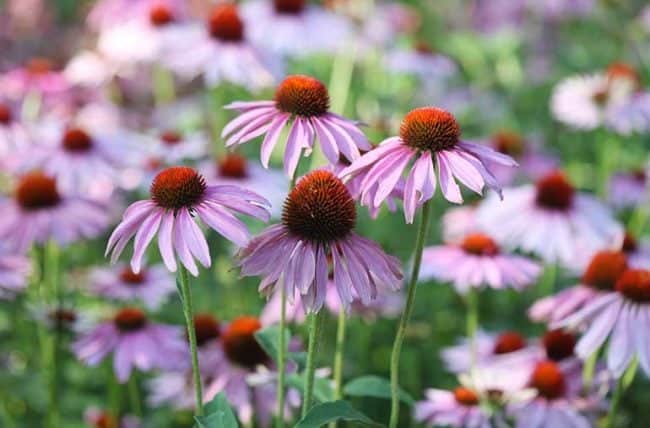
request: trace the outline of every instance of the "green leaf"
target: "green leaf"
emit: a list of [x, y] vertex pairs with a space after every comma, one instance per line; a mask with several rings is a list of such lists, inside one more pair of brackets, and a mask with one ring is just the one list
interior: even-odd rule
[[[314, 380], [314, 387], [313, 391], [315, 400], [322, 403], [334, 400], [334, 391], [330, 379], [326, 378], [320, 378], [316, 377]], [[286, 380], [287, 385], [295, 388], [299, 390], [302, 395], [303, 394], [304, 384], [304, 374], [297, 374], [295, 373], [288, 376]]]
[[[278, 347], [280, 331], [279, 326], [272, 326], [259, 330], [254, 334], [257, 341], [267, 354], [276, 362], [278, 361]], [[298, 369], [301, 370], [304, 368], [306, 360], [306, 352], [286, 352], [286, 359], [292, 361], [298, 365]], [[288, 346], [290, 339], [290, 333], [289, 329], [285, 329], [285, 342]]]
[[223, 393], [221, 393], [216, 396], [208, 403], [204, 406], [205, 416], [196, 416], [195, 419], [197, 422], [199, 428], [238, 428], [238, 423], [233, 411]]
[[[378, 376], [369, 375], [356, 378], [348, 382], [343, 389], [344, 394], [351, 396], [362, 396], [389, 399], [391, 398], [391, 386], [389, 380]], [[409, 406], [414, 404], [414, 399], [406, 392], [401, 389], [399, 391], [400, 402], [401, 401]]]
[[341, 400], [319, 404], [315, 406], [296, 424], [294, 428], [319, 428], [328, 423], [340, 420], [344, 421], [353, 422], [364, 426], [375, 427], [382, 427], [382, 425], [375, 422], [359, 411], [353, 408], [349, 402]]

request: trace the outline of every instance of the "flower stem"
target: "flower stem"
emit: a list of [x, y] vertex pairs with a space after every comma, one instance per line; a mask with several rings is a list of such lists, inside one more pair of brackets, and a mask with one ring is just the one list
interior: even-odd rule
[[139, 389], [136, 372], [134, 371], [131, 375], [129, 379], [127, 388], [128, 388], [129, 397], [131, 404], [132, 411], [140, 418], [143, 416], [143, 412], [140, 397]]
[[196, 333], [194, 324], [193, 313], [191, 289], [189, 284], [188, 273], [185, 267], [181, 264], [179, 267], [179, 273], [181, 293], [181, 297], [189, 341], [192, 365], [193, 377], [195, 388], [196, 410], [197, 416], [203, 416], [203, 404], [201, 382], [197, 349]]
[[582, 374], [583, 392], [587, 393], [591, 388], [596, 365], [598, 358], [599, 353], [600, 352], [596, 351], [585, 360], [583, 367]]
[[411, 275], [408, 285], [407, 298], [404, 310], [400, 319], [393, 346], [391, 357], [391, 405], [390, 428], [397, 428], [399, 420], [399, 366], [401, 349], [407, 326], [413, 310], [413, 305], [415, 298], [416, 290], [416, 286], [419, 274], [424, 246], [428, 232], [429, 222], [432, 206], [431, 200], [427, 200], [423, 207], [415, 245]]
[[168, 70], [160, 66], [154, 66], [152, 71], [153, 93], [156, 105], [161, 106], [172, 102], [175, 97], [175, 83], [173, 74]]
[[[60, 424], [59, 405], [60, 357], [59, 352], [62, 326], [56, 321], [53, 326], [51, 339], [48, 341], [50, 345], [47, 350], [47, 365], [49, 373], [48, 386], [48, 420], [51, 427], [58, 427]], [[46, 293], [55, 310], [60, 308], [62, 303], [62, 294], [59, 288], [59, 251], [55, 242], [51, 241], [46, 244], [44, 250], [43, 280], [46, 284]]]
[[623, 378], [621, 377], [618, 381], [615, 387], [611, 401], [610, 407], [604, 428], [613, 428], [615, 425], [616, 416], [623, 391]]
[[470, 374], [473, 374], [476, 367], [477, 359], [476, 333], [478, 326], [478, 294], [475, 288], [471, 287], [466, 296], [467, 309], [466, 320], [467, 335], [470, 345]]
[[107, 401], [109, 405], [110, 413], [116, 420], [120, 420], [121, 412], [120, 405], [121, 399], [120, 386], [116, 378], [112, 365], [109, 364], [107, 367], [108, 385], [108, 394]]
[[[342, 390], [343, 360], [346, 331], [346, 323], [347, 319], [345, 311], [342, 307], [338, 315], [337, 332], [335, 350], [333, 374], [334, 378], [334, 400], [338, 400], [343, 397]], [[337, 428], [337, 422], [333, 422], [328, 425], [332, 428]]]
[[285, 334], [286, 326], [286, 289], [283, 283], [280, 289], [281, 306], [280, 317], [280, 332], [278, 340], [278, 363], [277, 406], [277, 428], [284, 428], [285, 387], [286, 357], [286, 347], [287, 347]]
[[308, 350], [305, 373], [303, 399], [301, 416], [304, 417], [311, 407], [313, 396], [313, 390], [315, 374], [315, 359], [317, 340], [318, 340], [322, 317], [321, 311], [309, 314], [309, 337]]

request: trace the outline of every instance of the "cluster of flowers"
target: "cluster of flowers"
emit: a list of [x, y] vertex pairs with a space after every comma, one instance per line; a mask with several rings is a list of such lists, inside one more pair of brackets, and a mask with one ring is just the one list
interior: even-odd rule
[[[133, 378], [135, 370], [157, 373], [147, 381], [148, 405], [193, 410], [223, 392], [242, 423], [268, 426], [274, 417], [294, 421], [299, 406], [310, 408], [309, 363], [304, 393], [286, 387], [285, 374], [298, 374], [298, 365], [269, 354], [255, 336], [266, 326], [315, 320], [323, 308], [338, 316], [402, 317], [392, 354], [397, 364], [418, 281], [449, 282], [468, 304], [469, 337], [440, 353], [449, 372], [459, 375], [460, 386], [453, 390], [430, 389], [415, 407], [414, 419], [432, 425], [472, 426], [587, 427], [607, 409], [608, 393], [620, 386], [619, 378], [637, 365], [650, 376], [650, 343], [643, 330], [650, 324], [650, 246], [626, 231], [616, 216], [648, 201], [647, 165], [610, 176], [606, 201], [576, 188], [560, 161], [538, 137], [503, 129], [484, 139], [463, 138], [457, 117], [446, 108], [430, 106], [415, 108], [402, 118], [397, 134], [374, 145], [362, 130], [362, 123], [332, 111], [329, 88], [313, 76], [285, 73], [297, 59], [317, 54], [370, 57], [381, 50], [386, 71], [416, 76], [434, 94], [458, 73], [456, 63], [420, 41], [405, 49], [391, 44], [398, 35], [412, 35], [418, 23], [411, 10], [398, 4], [381, 4], [359, 24], [345, 7], [330, 8], [295, 0], [224, 2], [198, 14], [183, 0], [100, 0], [91, 9], [86, 22], [97, 46], [72, 57], [60, 71], [48, 59], [37, 58], [0, 75], [0, 159], [3, 193], [0, 197], [0, 299], [12, 300], [26, 293], [31, 282], [55, 283], [54, 299], [44, 299], [46, 325], [75, 333], [71, 349], [78, 360], [93, 368], [111, 356], [116, 379], [123, 384]], [[581, 131], [599, 129], [619, 135], [650, 134], [650, 93], [632, 66], [614, 62], [605, 71], [567, 79], [556, 86], [549, 105], [556, 120]], [[243, 277], [260, 277], [259, 292], [269, 300], [259, 317], [244, 315], [225, 321], [206, 313], [193, 314], [187, 281], [212, 265], [210, 229], [237, 247], [233, 259]], [[580, 278], [579, 284], [555, 293], [553, 275], [546, 295], [532, 305], [528, 316], [549, 329], [541, 338], [526, 338], [513, 331], [493, 335], [476, 329], [476, 293], [485, 288], [523, 290], [540, 282], [545, 266]], [[113, 265], [92, 267], [84, 277], [85, 293], [112, 302], [112, 314], [100, 320], [66, 306], [47, 254], [105, 239], [114, 224], [105, 249]], [[383, 210], [402, 211], [407, 225], [422, 217], [406, 299], [400, 291], [404, 284], [403, 263], [357, 231], [357, 202], [375, 220]], [[454, 204], [464, 204], [463, 187], [478, 196], [492, 190], [482, 202], [449, 209], [442, 218], [443, 245], [425, 246], [432, 202], [437, 195]], [[229, 101], [217, 108], [194, 96], [201, 76], [204, 87], [220, 96], [235, 87], [253, 94], [275, 88], [268, 100]], [[176, 272], [188, 329], [155, 321], [157, 311], [177, 289]], [[553, 2], [532, 8], [548, 19], [586, 13], [592, 2]], [[90, 408], [86, 419], [95, 426], [117, 426], [116, 415]], [[398, 365], [390, 369], [394, 388], [391, 428], [398, 424]], [[473, 17], [485, 28], [497, 25], [482, 4], [479, 0]], [[249, 219], [274, 223], [251, 237]], [[278, 349], [303, 350], [301, 339], [293, 337]], [[128, 265], [118, 260], [132, 240], [133, 248]], [[118, 426], [138, 426], [138, 418], [124, 417]], [[259, 162], [247, 148], [260, 141]], [[222, 114], [236, 115], [222, 127], [218, 122]], [[512, 11], [514, 24], [529, 5]], [[212, 140], [216, 140], [220, 155], [214, 160]], [[281, 158], [284, 171], [270, 167]], [[190, 95], [175, 102], [176, 92]], [[313, 168], [300, 163], [310, 156]], [[156, 239], [158, 252], [148, 251]]]

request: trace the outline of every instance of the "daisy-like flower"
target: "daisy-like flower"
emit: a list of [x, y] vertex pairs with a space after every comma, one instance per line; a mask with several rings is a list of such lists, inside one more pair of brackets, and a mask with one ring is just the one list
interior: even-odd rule
[[260, 194], [264, 194], [270, 205], [271, 215], [276, 218], [280, 216], [283, 203], [288, 193], [289, 182], [282, 172], [278, 170], [266, 169], [257, 163], [252, 162], [237, 153], [229, 153], [215, 161], [207, 161], [200, 164], [198, 168], [206, 178], [207, 184], [236, 185]]
[[641, 134], [646, 134], [650, 133], [650, 91], [645, 90], [637, 92], [626, 102], [613, 106], [608, 113], [605, 120], [606, 124], [609, 128], [622, 135], [628, 135], [636, 133]]
[[10, 300], [23, 291], [27, 286], [27, 280], [32, 270], [30, 260], [24, 256], [16, 254], [0, 247], [0, 299], [6, 300]]
[[208, 136], [202, 132], [185, 133], [172, 129], [167, 129], [157, 135], [153, 138], [150, 157], [159, 160], [165, 165], [173, 165], [183, 161], [191, 160], [195, 161], [205, 157], [210, 152], [210, 142]]
[[0, 201], [0, 216], [3, 220], [0, 224], [0, 237], [9, 248], [19, 252], [24, 252], [30, 248], [32, 244], [43, 244], [50, 240], [54, 240], [60, 245], [65, 245], [83, 238], [89, 239], [97, 237], [108, 227], [109, 217], [104, 206], [96, 201], [92, 201], [83, 197], [66, 195], [60, 192], [55, 179], [40, 172], [31, 172], [21, 177], [16, 184], [13, 197]]
[[186, 343], [183, 339], [181, 327], [151, 322], [142, 310], [134, 307], [127, 307], [118, 311], [112, 319], [101, 323], [92, 330], [82, 335], [73, 345], [73, 350], [78, 359], [90, 366], [96, 366], [111, 353], [113, 353], [113, 366], [117, 379], [123, 383], [127, 381], [134, 367], [144, 372], [154, 369], [178, 369], [178, 363], [186, 353]]
[[401, 285], [402, 275], [399, 260], [388, 255], [375, 243], [356, 234], [353, 230], [356, 223], [356, 210], [354, 202], [344, 184], [329, 171], [317, 170], [303, 177], [289, 195], [285, 203], [281, 223], [267, 228], [240, 252], [238, 261], [243, 276], [263, 276], [259, 290], [268, 296], [280, 287], [286, 287], [289, 302], [297, 292], [302, 295], [303, 306], [310, 312], [317, 312], [323, 305], [327, 296], [328, 270], [328, 256], [332, 261], [332, 273], [338, 296], [346, 310], [354, 299], [352, 292], [353, 288], [362, 303], [367, 305], [377, 296], [377, 286], [396, 291]]
[[108, 411], [95, 407], [89, 407], [84, 413], [84, 422], [93, 428], [140, 428], [141, 426], [139, 419], [133, 416], [127, 415], [122, 416], [119, 420]]
[[442, 82], [451, 77], [457, 72], [457, 68], [455, 64], [451, 59], [444, 55], [436, 52], [426, 42], [418, 42], [410, 49], [398, 49], [388, 54], [386, 60], [386, 66], [388, 70], [397, 73], [411, 74], [416, 76], [421, 79], [434, 79]]
[[646, 169], [639, 169], [635, 171], [615, 173], [609, 180], [608, 199], [611, 205], [618, 209], [635, 208], [640, 204], [647, 200], [650, 196], [650, 182], [648, 178]]
[[237, 245], [244, 246], [250, 238], [245, 224], [234, 216], [231, 211], [251, 216], [265, 221], [269, 220], [268, 202], [256, 193], [231, 185], [207, 185], [203, 176], [191, 168], [178, 166], [165, 169], [156, 176], [150, 188], [151, 199], [135, 202], [125, 212], [121, 223], [116, 227], [108, 241], [106, 253], [112, 252], [111, 262], [115, 262], [129, 241], [135, 236], [131, 267], [134, 273], [139, 273], [145, 251], [158, 231], [158, 248], [166, 267], [174, 273], [177, 268], [175, 254], [179, 257], [180, 261], [192, 275], [198, 276], [198, 268], [195, 262], [195, 258], [205, 267], [211, 266], [211, 258], [206, 240], [197, 223], [198, 219]]
[[432, 427], [441, 425], [457, 428], [491, 428], [490, 416], [482, 406], [481, 408], [479, 396], [474, 390], [463, 386], [460, 386], [451, 391], [438, 389], [430, 389], [426, 390], [426, 399], [416, 403], [414, 416], [417, 421]]
[[86, 331], [95, 324], [96, 320], [89, 314], [79, 313], [69, 306], [38, 305], [28, 307], [33, 319], [47, 327], [48, 329], [61, 332], [78, 334]]
[[271, 86], [283, 72], [283, 64], [278, 58], [258, 50], [248, 42], [246, 36], [249, 29], [241, 18], [236, 5], [224, 3], [216, 6], [205, 24], [189, 24], [178, 30], [170, 42], [167, 53], [162, 62], [182, 78], [189, 80], [203, 74], [205, 82], [208, 86], [216, 86], [222, 82], [228, 82], [256, 90]]
[[603, 125], [609, 114], [629, 102], [640, 89], [640, 79], [638, 73], [630, 66], [624, 63], [613, 63], [603, 72], [570, 77], [559, 83], [553, 93], [551, 100], [551, 111], [555, 119], [577, 129], [586, 130], [591, 130]]
[[610, 251], [598, 251], [593, 257], [584, 272], [579, 284], [561, 291], [554, 295], [545, 297], [535, 302], [528, 312], [529, 317], [535, 321], [555, 323], [571, 315], [603, 294], [613, 290], [618, 279], [628, 267], [628, 257], [621, 251]]
[[460, 127], [453, 115], [445, 110], [434, 107], [423, 107], [411, 111], [405, 117], [400, 128], [400, 135], [383, 141], [380, 146], [365, 154], [340, 173], [341, 177], [360, 174], [366, 174], [362, 185], [361, 202], [365, 200], [364, 196], [370, 192], [374, 194], [369, 206], [377, 207], [387, 198], [399, 182], [412, 159], [416, 159], [409, 172], [404, 189], [404, 212], [407, 223], [412, 223], [417, 206], [432, 198], [438, 181], [445, 198], [451, 202], [462, 203], [463, 199], [456, 179], [480, 195], [485, 184], [495, 190], [501, 195], [499, 184], [486, 166], [489, 161], [507, 166], [517, 166], [516, 162], [511, 158], [482, 145], [460, 140]]
[[502, 289], [510, 287], [520, 291], [535, 282], [542, 270], [540, 265], [527, 258], [502, 252], [499, 246], [489, 235], [481, 233], [468, 234], [459, 245], [453, 244], [425, 248], [422, 257], [422, 268], [420, 272], [420, 280], [435, 278], [439, 280], [453, 282], [455, 289], [462, 294], [469, 292], [472, 287], [479, 288], [485, 285], [497, 289]]
[[90, 291], [94, 294], [121, 301], [128, 301], [139, 300], [151, 309], [156, 309], [166, 300], [168, 296], [176, 291], [175, 279], [164, 266], [153, 266], [146, 269], [141, 269], [139, 273], [135, 273], [129, 266], [119, 265], [112, 268], [95, 268], [90, 275]]
[[480, 228], [477, 223], [476, 216], [477, 204], [459, 206], [450, 208], [444, 213], [441, 220], [442, 226], [442, 236], [444, 242], [455, 243], [461, 243], [467, 235], [480, 232]]
[[[95, 3], [87, 18], [88, 25], [94, 30], [100, 30], [119, 25], [135, 20], [140, 20], [154, 15], [178, 17], [184, 17], [187, 12], [187, 2], [184, 0], [101, 0]], [[153, 13], [157, 9], [164, 9], [165, 13]], [[158, 21], [165, 20], [164, 18], [159, 18]], [[156, 18], [152, 16], [152, 21]]]
[[29, 60], [24, 66], [13, 69], [1, 75], [0, 76], [0, 89], [5, 97], [13, 100], [20, 101], [31, 95], [37, 95], [47, 99], [60, 96], [69, 89], [69, 84], [61, 72], [54, 70], [53, 64], [49, 59], [37, 57]]
[[536, 391], [536, 398], [527, 402], [519, 403], [509, 406], [508, 412], [516, 421], [515, 427], [520, 428], [588, 428], [594, 425], [592, 419], [585, 413], [594, 412], [600, 404], [600, 400], [592, 393], [587, 397], [582, 397], [581, 367], [575, 365], [565, 366], [551, 360], [537, 362], [530, 376], [529, 386]]
[[561, 263], [568, 267], [584, 266], [585, 258], [602, 249], [619, 247], [623, 238], [623, 229], [612, 216], [608, 209], [592, 196], [577, 192], [562, 172], [555, 171], [544, 176], [534, 185], [526, 185], [508, 190], [508, 198], [504, 202], [490, 196], [482, 203], [477, 213], [478, 224], [490, 233], [498, 242], [509, 247], [515, 247], [536, 254], [549, 263]]
[[609, 337], [609, 342], [607, 354], [607, 367], [616, 377], [620, 377], [636, 355], [645, 374], [650, 376], [650, 355], [647, 336], [644, 328], [650, 319], [650, 271], [643, 269], [628, 269], [618, 279], [614, 290], [601, 295], [575, 313], [555, 325], [559, 327], [566, 327], [575, 329], [582, 326], [587, 326], [576, 347], [576, 354], [583, 359], [587, 358], [598, 350]]
[[226, 140], [226, 146], [241, 145], [265, 134], [261, 149], [261, 162], [267, 169], [273, 149], [279, 142], [282, 132], [286, 125], [290, 124], [284, 156], [284, 168], [287, 175], [293, 177], [303, 149], [306, 155], [312, 152], [314, 138], [317, 138], [328, 161], [333, 164], [338, 163], [340, 154], [351, 162], [360, 157], [360, 151], [370, 151], [372, 147], [363, 133], [357, 126], [357, 122], [342, 117], [328, 111], [330, 100], [328, 91], [324, 84], [312, 77], [301, 75], [294, 75], [286, 78], [276, 89], [274, 101], [237, 102], [229, 104], [224, 108], [236, 110], [241, 114], [225, 126], [221, 134]]
[[246, 22], [250, 24], [249, 37], [254, 44], [277, 54], [289, 56], [303, 56], [318, 53], [330, 53], [341, 49], [352, 35], [352, 25], [346, 18], [326, 10], [320, 6], [307, 4], [306, 0], [249, 0], [242, 5], [242, 14]]

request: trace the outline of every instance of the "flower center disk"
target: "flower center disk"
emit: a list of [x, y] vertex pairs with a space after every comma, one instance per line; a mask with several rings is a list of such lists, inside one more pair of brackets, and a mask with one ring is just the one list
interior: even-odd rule
[[133, 272], [130, 267], [125, 267], [120, 274], [120, 280], [124, 283], [130, 286], [136, 286], [141, 284], [145, 281], [146, 277], [146, 273], [143, 269], [138, 273]]
[[83, 130], [79, 128], [71, 128], [65, 131], [62, 142], [64, 149], [70, 152], [85, 152], [91, 149], [93, 144], [92, 139], [88, 133]]
[[35, 57], [30, 59], [26, 65], [26, 68], [29, 73], [33, 75], [41, 75], [46, 74], [52, 71], [54, 67], [52, 61], [46, 58], [40, 57]]
[[582, 283], [590, 287], [600, 290], [605, 290], [609, 291], [613, 290], [618, 279], [627, 268], [627, 256], [622, 251], [600, 251], [594, 255], [583, 275], [582, 279]]
[[262, 326], [258, 319], [253, 317], [243, 316], [233, 320], [222, 337], [223, 345], [226, 355], [231, 361], [249, 369], [253, 369], [257, 366], [268, 362], [269, 357], [256, 340], [254, 335]]
[[162, 3], [158, 5], [154, 5], [150, 11], [149, 18], [152, 25], [156, 27], [161, 27], [174, 22], [174, 16], [170, 8]]
[[183, 137], [182, 136], [179, 132], [170, 130], [163, 132], [160, 136], [160, 140], [165, 144], [171, 146], [177, 145], [183, 141]]
[[300, 14], [304, 10], [305, 6], [305, 0], [273, 0], [273, 4], [274, 8], [277, 13], [286, 14]]
[[0, 104], [0, 124], [5, 125], [9, 125], [12, 121], [13, 117], [11, 109], [7, 105], [3, 104]]
[[487, 235], [479, 233], [475, 233], [466, 236], [461, 244], [461, 248], [467, 253], [480, 256], [493, 256], [499, 254], [499, 247], [493, 239]]
[[208, 20], [208, 28], [210, 35], [214, 38], [223, 42], [239, 42], [243, 40], [244, 34], [244, 24], [235, 5], [225, 4], [215, 7]]
[[318, 80], [309, 76], [299, 75], [294, 75], [286, 78], [277, 88], [274, 99], [279, 110], [299, 116], [306, 117], [320, 116], [328, 112], [330, 100], [328, 91], [324, 84]]
[[460, 127], [454, 116], [445, 110], [435, 107], [423, 107], [412, 110], [405, 116], [400, 127], [400, 136], [406, 145], [422, 151], [428, 150], [434, 152], [451, 149], [458, 143], [461, 134]]
[[234, 154], [229, 154], [224, 158], [218, 162], [218, 172], [219, 176], [223, 177], [239, 179], [246, 178], [248, 174], [247, 173], [247, 162], [245, 157], [239, 155], [232, 153]]
[[576, 339], [572, 333], [567, 332], [558, 329], [549, 331], [543, 336], [542, 341], [544, 345], [548, 359], [555, 361], [560, 361], [566, 358], [573, 356]]
[[146, 325], [147, 321], [146, 316], [143, 311], [137, 308], [124, 308], [117, 313], [114, 318], [114, 323], [117, 328], [122, 332], [129, 332], [136, 331], [142, 329]]
[[458, 403], [465, 406], [474, 406], [479, 403], [479, 399], [476, 393], [470, 389], [463, 387], [458, 387], [454, 389], [453, 394], [456, 401]]
[[77, 319], [76, 313], [70, 310], [66, 309], [59, 308], [52, 311], [48, 314], [49, 319], [54, 322], [57, 328], [61, 328], [69, 326], [74, 323]]
[[553, 172], [540, 179], [536, 184], [536, 202], [538, 206], [551, 210], [566, 211], [572, 206], [575, 194], [574, 188], [562, 172]]
[[640, 269], [629, 269], [623, 273], [616, 283], [616, 290], [628, 299], [638, 303], [650, 303], [650, 270]]
[[24, 175], [16, 187], [15, 196], [16, 200], [23, 209], [30, 211], [54, 207], [60, 203], [61, 199], [56, 186], [56, 180], [40, 172], [35, 172]]
[[151, 186], [150, 192], [153, 201], [161, 207], [171, 209], [190, 208], [201, 200], [206, 188], [205, 178], [191, 168], [180, 166], [168, 168], [160, 172], [155, 178]]
[[291, 233], [301, 238], [322, 243], [329, 243], [346, 237], [352, 230], [356, 223], [356, 210], [354, 202], [344, 184], [329, 171], [317, 170], [302, 178], [288, 196], [284, 205], [282, 221]]
[[541, 397], [551, 400], [563, 396], [566, 388], [564, 376], [557, 364], [551, 361], [544, 361], [537, 364], [532, 374], [530, 383], [532, 387], [536, 389]]
[[198, 314], [194, 316], [194, 322], [197, 344], [201, 346], [214, 339], [218, 338], [220, 334], [220, 327], [218, 322], [211, 314]]
[[524, 338], [519, 333], [515, 332], [505, 332], [499, 335], [495, 342], [493, 353], [499, 355], [514, 352], [522, 349], [526, 346], [526, 342]]
[[496, 150], [500, 152], [514, 157], [518, 157], [522, 155], [525, 147], [524, 140], [519, 134], [509, 131], [501, 131], [492, 136], [493, 145]]

